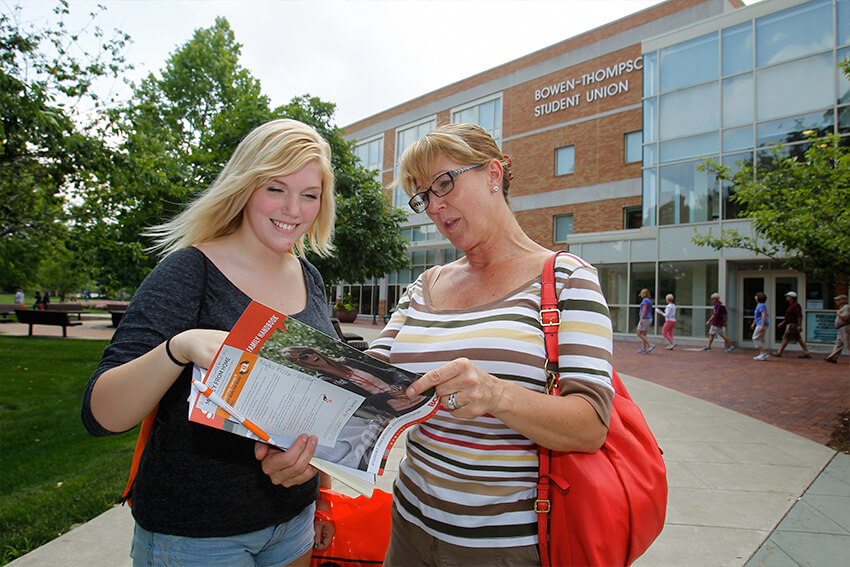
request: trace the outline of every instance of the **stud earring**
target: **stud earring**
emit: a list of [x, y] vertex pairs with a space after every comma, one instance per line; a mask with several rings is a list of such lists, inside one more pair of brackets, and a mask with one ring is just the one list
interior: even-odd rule
[[492, 191], [494, 192], [498, 192], [500, 190], [499, 186], [493, 186]]

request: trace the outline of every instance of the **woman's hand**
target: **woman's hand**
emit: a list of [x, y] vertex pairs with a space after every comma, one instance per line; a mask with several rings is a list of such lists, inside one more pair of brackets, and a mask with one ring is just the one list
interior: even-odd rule
[[318, 470], [309, 463], [315, 452], [318, 442], [317, 437], [301, 434], [287, 451], [283, 451], [276, 447], [260, 442], [255, 442], [255, 457], [262, 462], [262, 471], [268, 475], [273, 484], [289, 487], [305, 483], [317, 474]]
[[[497, 414], [501, 406], [504, 384], [501, 380], [485, 372], [466, 358], [458, 358], [447, 364], [425, 373], [406, 390], [407, 397], [413, 398], [430, 388], [435, 386], [437, 394], [441, 397], [441, 404], [451, 411], [454, 416], [465, 418], [472, 418], [487, 414]], [[456, 409], [452, 410], [447, 404], [453, 394]]]
[[171, 338], [170, 347], [171, 352], [180, 362], [191, 362], [203, 368], [209, 368], [228, 333], [224, 331], [209, 329], [192, 329], [180, 333]]

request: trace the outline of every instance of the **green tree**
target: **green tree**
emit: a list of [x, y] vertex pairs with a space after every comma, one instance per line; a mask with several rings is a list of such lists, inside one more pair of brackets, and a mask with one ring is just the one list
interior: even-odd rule
[[835, 135], [817, 139], [811, 134], [808, 146], [802, 155], [787, 155], [780, 146], [774, 147], [771, 159], [762, 159], [758, 164], [739, 162], [737, 172], [710, 160], [701, 166], [733, 184], [735, 193], [730, 199], [744, 206], [741, 216], [752, 220], [755, 236], [746, 236], [735, 230], [723, 230], [718, 237], [710, 232], [693, 236], [694, 243], [718, 249], [726, 247], [743, 248], [781, 261], [784, 265], [830, 283], [846, 283], [850, 277], [850, 258], [847, 253], [850, 248], [850, 147], [840, 145], [841, 139]]
[[330, 142], [336, 179], [338, 219], [335, 234], [336, 255], [328, 260], [310, 255], [328, 281], [360, 281], [407, 266], [404, 242], [397, 227], [405, 215], [390, 206], [374, 174], [361, 167], [351, 148], [332, 121], [335, 105], [305, 94], [272, 111], [258, 81], [239, 64], [240, 47], [226, 19], [218, 17], [211, 28], [195, 30], [192, 39], [172, 53], [159, 78], [150, 74], [136, 89], [128, 107], [113, 122], [119, 125], [124, 142], [109, 181], [100, 192], [90, 192], [85, 218], [98, 218], [84, 227], [91, 264], [102, 267], [98, 279], [107, 289], [135, 288], [156, 262], [146, 249], [150, 244], [138, 236], [146, 228], [172, 217], [198, 192], [213, 182], [243, 136], [254, 127], [273, 118], [289, 117], [311, 124]]
[[69, 248], [68, 243], [59, 241], [56, 245], [50, 247], [45, 256], [40, 263], [38, 274], [39, 286], [57, 294], [63, 301], [66, 295], [78, 291], [84, 285], [88, 278], [88, 271], [86, 266], [82, 265], [78, 256]]
[[139, 236], [145, 229], [173, 217], [194, 195], [212, 182], [246, 132], [269, 119], [268, 98], [261, 93], [260, 84], [239, 62], [240, 47], [226, 19], [218, 17], [212, 27], [195, 30], [191, 39], [177, 49], [166, 62], [160, 77], [150, 74], [135, 88], [128, 106], [113, 111], [113, 119], [123, 143], [108, 183], [100, 191], [89, 193], [83, 217], [93, 219], [80, 230], [91, 263], [100, 268], [96, 279], [111, 292], [121, 288], [135, 289], [156, 263], [156, 258], [146, 250], [152, 243]]
[[[93, 13], [89, 24], [79, 33], [69, 31], [63, 19], [69, 12], [67, 0], [60, 0], [54, 11], [58, 19], [50, 26], [39, 29], [21, 27], [19, 6], [0, 13], [0, 243], [0, 257], [4, 265], [22, 261], [22, 257], [10, 258], [7, 254], [30, 248], [33, 242], [42, 240], [48, 235], [61, 233], [67, 224], [78, 218], [68, 204], [82, 198], [91, 187], [100, 185], [112, 166], [112, 152], [104, 141], [103, 124], [98, 118], [90, 119], [104, 103], [92, 90], [92, 83], [100, 77], [117, 77], [127, 68], [121, 52], [129, 37], [118, 31], [112, 39], [105, 39], [102, 31], [96, 26], [89, 31], [99, 12]], [[89, 52], [82, 45], [82, 38], [92, 36], [99, 45]], [[30, 274], [38, 267], [33, 263], [24, 267]], [[8, 245], [7, 239], [17, 239], [17, 245]]]

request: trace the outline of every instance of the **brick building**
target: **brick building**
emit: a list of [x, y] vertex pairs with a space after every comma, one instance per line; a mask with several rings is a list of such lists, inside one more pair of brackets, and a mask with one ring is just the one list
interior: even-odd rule
[[[765, 0], [746, 8], [739, 0], [670, 0], [416, 98], [344, 127], [365, 165], [379, 171], [385, 187], [393, 180], [396, 165], [405, 147], [437, 125], [450, 122], [477, 122], [490, 132], [513, 162], [512, 207], [523, 229], [535, 240], [550, 249], [568, 248], [596, 265], [611, 308], [615, 332], [628, 333], [633, 328], [639, 289], [649, 287], [657, 298], [674, 291], [680, 308], [679, 335], [703, 341], [711, 293], [718, 290], [731, 311], [730, 335], [741, 340], [753, 307], [743, 295], [760, 286], [774, 300], [789, 289], [797, 289], [814, 327], [826, 319], [833, 291], [799, 273], [785, 273], [776, 264], [740, 251], [716, 252], [689, 244], [694, 228], [747, 225], [728, 201], [728, 189], [695, 173], [695, 163], [705, 157], [720, 157], [724, 162], [754, 154], [765, 140], [788, 141], [790, 130], [778, 123], [795, 124], [813, 112], [833, 114], [825, 128], [850, 135], [847, 84], [839, 72], [822, 70], [813, 80], [822, 81], [830, 96], [795, 95], [785, 104], [767, 99], [767, 83], [798, 79], [801, 67], [832, 65], [847, 53], [850, 0]], [[428, 267], [454, 260], [462, 254], [438, 233], [425, 214], [411, 213], [401, 229], [409, 244], [412, 268], [388, 275], [379, 282], [345, 283], [344, 288], [360, 299], [361, 314], [382, 314], [395, 303], [406, 286]], [[772, 46], [767, 36], [782, 37], [785, 31], [799, 36]], [[394, 205], [406, 209], [406, 195], [391, 195]], [[772, 320], [785, 311], [779, 300], [771, 308]], [[808, 337], [816, 342], [829, 342], [828, 334]], [[758, 55], [782, 51], [786, 43], [791, 55]], [[739, 93], [750, 105], [733, 105]], [[727, 121], [727, 113], [746, 114]]]

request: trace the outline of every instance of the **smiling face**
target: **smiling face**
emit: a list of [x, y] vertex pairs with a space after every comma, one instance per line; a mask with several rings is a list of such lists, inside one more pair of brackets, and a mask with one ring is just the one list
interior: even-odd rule
[[249, 232], [264, 246], [278, 252], [288, 251], [305, 235], [316, 218], [321, 206], [322, 182], [320, 169], [317, 162], [311, 161], [299, 170], [291, 174], [272, 178], [255, 190], [249, 199], [243, 211], [243, 222], [239, 230]]

